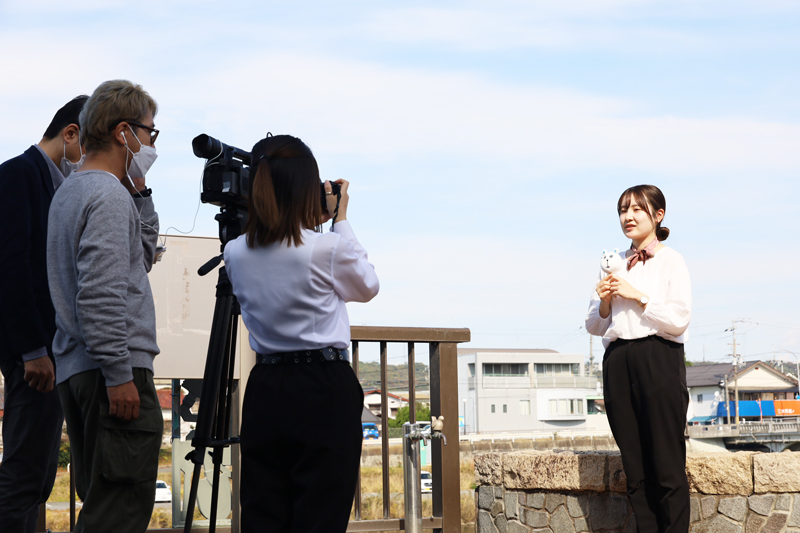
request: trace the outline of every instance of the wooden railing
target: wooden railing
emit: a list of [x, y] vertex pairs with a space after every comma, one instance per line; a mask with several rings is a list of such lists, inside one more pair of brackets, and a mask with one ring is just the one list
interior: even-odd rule
[[[415, 373], [416, 344], [427, 344], [429, 348], [429, 371], [431, 416], [444, 416], [445, 422], [443, 433], [450, 444], [444, 447], [439, 439], [431, 440], [433, 489], [432, 500], [432, 516], [423, 518], [423, 528], [445, 533], [461, 533], [461, 518], [458, 413], [457, 344], [470, 341], [470, 331], [465, 329], [370, 327], [351, 327], [353, 368], [358, 376], [360, 346], [365, 342], [379, 342], [381, 382], [381, 406], [387, 406], [387, 364], [389, 343], [406, 344], [408, 356], [410, 423], [416, 422]], [[348, 530], [353, 532], [400, 531], [405, 528], [403, 519], [390, 518], [389, 457], [388, 420], [387, 409], [381, 409], [382, 481], [382, 501], [383, 519], [362, 521], [360, 475], [355, 500], [355, 520], [350, 522]]]

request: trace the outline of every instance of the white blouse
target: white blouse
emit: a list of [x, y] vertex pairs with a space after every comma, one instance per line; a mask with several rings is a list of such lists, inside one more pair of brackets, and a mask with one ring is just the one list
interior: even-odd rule
[[226, 269], [241, 308], [242, 318], [249, 332], [251, 346], [254, 351], [265, 354], [327, 347], [348, 348], [350, 343], [350, 326], [345, 302], [368, 302], [378, 293], [379, 283], [373, 265], [368, 262], [367, 253], [357, 240], [347, 220], [335, 223], [334, 232], [322, 234], [309, 230], [302, 230], [303, 245], [290, 247], [284, 242], [261, 247], [248, 248], [245, 234], [227, 244], [224, 251]]
[[[655, 334], [668, 340], [683, 344], [688, 338], [687, 330], [691, 316], [691, 286], [688, 271], [683, 257], [673, 249], [664, 247], [645, 263], [637, 262], [630, 271], [626, 270], [627, 264], [616, 275], [627, 280], [634, 288], [648, 296], [649, 302], [643, 311], [636, 301], [617, 296], [613, 296], [610, 315], [604, 319], [600, 317], [599, 312], [601, 301], [595, 290], [597, 285], [607, 274], [601, 270], [596, 279], [592, 291], [590, 304], [585, 323], [587, 331], [594, 335], [603, 337], [603, 345], [607, 348], [610, 343], [620, 338], [629, 340], [643, 338]], [[625, 251], [620, 256], [625, 257]]]

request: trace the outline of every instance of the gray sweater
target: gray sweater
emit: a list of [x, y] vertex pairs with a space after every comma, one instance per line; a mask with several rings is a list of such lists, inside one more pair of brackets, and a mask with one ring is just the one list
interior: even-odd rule
[[53, 343], [57, 372], [57, 383], [62, 383], [77, 373], [100, 368], [106, 380], [106, 386], [115, 386], [133, 380], [132, 368], [145, 368], [153, 370], [153, 358], [160, 352], [157, 345], [154, 302], [147, 274], [152, 266], [158, 235], [158, 216], [154, 209], [152, 198], [133, 198], [116, 177], [107, 172], [92, 170], [71, 174], [59, 188], [51, 202], [47, 242], [47, 262], [50, 291], [56, 314], [57, 331]]

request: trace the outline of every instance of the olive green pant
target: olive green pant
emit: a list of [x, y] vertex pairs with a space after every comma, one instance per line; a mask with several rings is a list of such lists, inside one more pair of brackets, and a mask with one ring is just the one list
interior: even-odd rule
[[99, 369], [76, 374], [58, 386], [70, 441], [72, 455], [71, 472], [75, 477], [76, 491], [83, 503], [75, 531], [81, 533], [124, 532], [139, 533], [146, 531], [153, 511], [158, 465], [158, 457], [163, 431], [163, 420], [151, 372], [142, 368], [133, 368], [134, 381], [140, 397], [139, 418], [127, 422], [109, 415], [109, 402], [104, 377]]

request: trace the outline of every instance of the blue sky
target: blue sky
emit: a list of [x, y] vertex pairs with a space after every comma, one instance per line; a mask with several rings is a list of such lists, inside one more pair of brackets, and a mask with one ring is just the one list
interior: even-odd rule
[[[315, 151], [324, 178], [352, 181], [349, 217], [382, 281], [381, 293], [371, 304], [350, 306], [352, 324], [471, 328], [474, 347], [552, 348], [565, 352], [588, 352], [588, 335], [581, 329], [601, 250], [626, 247], [614, 209], [618, 195], [631, 184], [654, 183], [664, 190], [668, 206], [665, 223], [673, 232], [667, 243], [685, 255], [693, 281], [694, 314], [686, 351], [691, 360], [728, 361], [731, 320], [742, 319], [739, 342], [747, 359], [772, 358], [773, 349], [800, 352], [800, 284], [797, 279], [800, 190], [800, 5], [794, 2], [520, 1], [423, 3], [317, 2], [94, 1], [65, 3], [49, 0], [1, 1], [0, 6], [0, 161], [16, 155], [39, 138], [56, 109], [76, 94], [89, 93], [105, 79], [126, 78], [142, 84], [158, 102], [159, 158], [148, 176], [164, 229], [173, 226], [187, 232], [194, 222], [202, 163], [191, 152], [190, 139], [202, 132], [247, 150], [268, 131], [298, 135]], [[215, 208], [201, 205], [193, 235], [216, 235]]]

